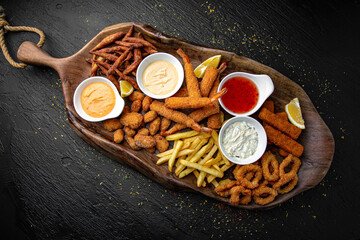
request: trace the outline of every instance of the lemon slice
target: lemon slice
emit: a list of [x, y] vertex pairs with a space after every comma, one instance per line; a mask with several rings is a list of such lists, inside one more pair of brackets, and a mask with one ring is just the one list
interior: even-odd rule
[[300, 105], [298, 98], [295, 98], [289, 102], [285, 107], [285, 110], [287, 114], [289, 121], [293, 124], [301, 129], [305, 129], [305, 125], [304, 120], [302, 116]]
[[221, 55], [217, 55], [210, 58], [209, 58], [203, 62], [198, 66], [196, 68], [194, 71], [196, 77], [198, 78], [202, 78], [204, 75], [206, 68], [210, 66], [216, 68], [218, 65], [220, 61], [221, 57]]
[[127, 81], [123, 80], [121, 80], [120, 83], [121, 97], [126, 97], [130, 95], [134, 90], [133, 86]]

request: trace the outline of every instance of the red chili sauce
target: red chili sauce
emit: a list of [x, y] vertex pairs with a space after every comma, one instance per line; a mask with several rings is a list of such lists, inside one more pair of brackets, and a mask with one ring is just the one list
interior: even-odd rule
[[227, 88], [227, 93], [220, 98], [222, 102], [227, 109], [235, 113], [239, 113], [239, 114], [248, 112], [256, 106], [259, 96], [259, 94], [256, 85], [250, 80], [246, 78], [242, 77], [233, 77], [226, 82], [221, 88]]

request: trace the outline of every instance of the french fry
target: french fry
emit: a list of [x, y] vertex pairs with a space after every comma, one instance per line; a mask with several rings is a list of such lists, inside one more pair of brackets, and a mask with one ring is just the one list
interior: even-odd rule
[[197, 186], [200, 187], [203, 185], [206, 175], [206, 172], [202, 171], [200, 171], [200, 173], [197, 179]]
[[212, 167], [217, 170], [220, 171], [221, 171], [220, 167], [218, 165], [214, 164], [213, 163]]
[[219, 184], [226, 184], [230, 182], [231, 182], [231, 180], [227, 178], [228, 179], [224, 179], [220, 181], [219, 180]]
[[222, 153], [219, 146], [219, 137], [217, 132], [216, 131], [212, 131], [211, 134], [212, 138], [214, 139], [215, 143], [218, 147], [221, 154], [222, 158], [225, 162], [226, 165], [230, 165], [230, 162]]
[[[195, 151], [192, 149], [186, 149], [179, 151], [179, 152], [177, 156], [178, 157], [186, 156], [186, 155], [190, 154]], [[156, 164], [158, 165], [162, 164], [166, 162], [171, 158], [172, 154], [164, 156], [160, 158], [159, 158]]]
[[[223, 165], [220, 169], [222, 173], [229, 169], [229, 168], [235, 164], [231, 163], [230, 165]], [[218, 176], [212, 175], [207, 175], [207, 179], [208, 183], [210, 183]]]
[[200, 134], [198, 133], [200, 132], [198, 132], [194, 130], [193, 130], [191, 131], [190, 131], [179, 133], [174, 134], [166, 136], [166, 140], [171, 141], [177, 140], [180, 139], [192, 137]]
[[218, 149], [219, 148], [215, 145], [213, 145], [211, 149], [207, 154], [202, 161], [202, 162], [206, 163], [208, 160], [212, 158], [212, 157]]
[[197, 163], [192, 162], [184, 160], [181, 160], [180, 163], [188, 167], [194, 168], [198, 170], [203, 171], [207, 173], [216, 177], [223, 177], [223, 172], [218, 171], [214, 169], [205, 167]]
[[[174, 149], [169, 149], [171, 150], [168, 150], [164, 152], [157, 154], [156, 156], [160, 158], [167, 156], [169, 156], [173, 153]], [[189, 149], [190, 145], [190, 143], [185, 143], [184, 141], [184, 143], [180, 150], [182, 150]], [[182, 154], [181, 156], [183, 156]]]
[[[196, 170], [194, 171], [193, 172], [193, 173], [198, 180], [200, 173]], [[202, 181], [202, 185], [199, 186], [206, 187], [206, 182], [204, 181]]]
[[174, 150], [168, 163], [170, 173], [172, 170], [173, 166], [175, 162], [175, 160], [183, 144], [183, 141], [179, 140], [177, 140], [177, 142], [174, 148]]
[[212, 183], [215, 188], [220, 184], [214, 179], [211, 183]]

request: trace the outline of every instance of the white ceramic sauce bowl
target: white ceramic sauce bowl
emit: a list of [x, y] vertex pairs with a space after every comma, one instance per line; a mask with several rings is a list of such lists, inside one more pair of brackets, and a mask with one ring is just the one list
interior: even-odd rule
[[224, 105], [220, 97], [219, 102], [223, 109], [224, 109], [230, 114], [234, 116], [248, 116], [254, 113], [260, 108], [267, 98], [271, 95], [274, 90], [274, 85], [270, 77], [267, 75], [262, 74], [262, 75], [253, 74], [242, 72], [234, 72], [232, 73], [227, 75], [220, 83], [219, 88], [218, 86], [218, 91], [220, 91], [225, 83], [227, 81], [232, 78], [237, 77], [242, 77], [246, 78], [250, 80], [256, 85], [259, 95], [259, 97], [257, 103], [255, 107], [249, 111], [245, 113], [235, 113], [231, 111], [225, 106]]
[[[96, 77], [91, 77], [84, 80], [79, 84], [74, 93], [73, 100], [74, 107], [79, 116], [85, 120], [91, 122], [97, 122], [107, 120], [105, 119], [115, 118], [119, 116], [123, 110], [125, 103], [114, 84], [109, 80], [106, 78], [99, 76], [94, 76]], [[87, 114], [86, 113], [83, 109], [81, 103], [81, 95], [83, 91], [89, 84], [93, 83], [95, 82], [102, 82], [107, 84], [111, 87], [114, 92], [115, 96], [115, 105], [112, 111], [107, 115], [103, 117], [97, 118], [92, 117]]]
[[[226, 121], [225, 123], [220, 130], [219, 137], [219, 143], [220, 149], [221, 151], [228, 160], [236, 164], [243, 165], [245, 165], [253, 163], [260, 159], [261, 157], [264, 153], [266, 149], [267, 145], [267, 138], [266, 133], [263, 127], [258, 121], [251, 117], [245, 116], [241, 116], [239, 117], [234, 117]], [[231, 156], [226, 151], [223, 145], [223, 142], [225, 131], [230, 125], [238, 121], [244, 121], [252, 125], [255, 129], [258, 135], [258, 143], [257, 148], [254, 154], [244, 159], [241, 159], [237, 157]]]
[[[182, 65], [178, 59], [172, 55], [167, 53], [159, 52], [150, 55], [143, 59], [139, 65], [137, 69], [136, 75], [137, 83], [144, 94], [152, 98], [157, 99], [164, 99], [170, 97], [176, 93], [179, 90], [183, 83], [184, 77], [184, 70]], [[145, 69], [152, 63], [156, 61], [166, 61], [170, 63], [176, 68], [178, 75], [178, 81], [176, 87], [169, 93], [165, 95], [158, 95], [151, 93], [144, 85], [143, 80], [143, 76]]]

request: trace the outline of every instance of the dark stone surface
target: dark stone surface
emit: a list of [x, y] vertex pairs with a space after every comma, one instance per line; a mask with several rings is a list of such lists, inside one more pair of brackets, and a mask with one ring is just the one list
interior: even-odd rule
[[[0, 55], [0, 206], [1, 232], [5, 239], [103, 239], [182, 238], [299, 239], [360, 239], [360, 182], [359, 141], [355, 137], [359, 134], [358, 93], [360, 89], [359, 75], [360, 51], [359, 43], [360, 1], [279, 1], [275, 3], [268, 1], [245, 2], [225, 1], [6, 1], [0, 3], [5, 9], [7, 20], [13, 26], [23, 25], [37, 27], [45, 32], [46, 40], [43, 49], [54, 57], [65, 57], [73, 54], [105, 27], [121, 22], [135, 21], [149, 24], [160, 32], [200, 44], [232, 51], [244, 55], [274, 68], [303, 87], [334, 135], [336, 147], [333, 163], [327, 175], [318, 186], [299, 195], [276, 208], [266, 211], [246, 211], [223, 205], [201, 195], [169, 191], [129, 168], [105, 157], [82, 141], [70, 128], [65, 110], [60, 80], [56, 72], [52, 69], [29, 66], [24, 69], [15, 69]], [[37, 35], [29, 33], [7, 33], [5, 39], [11, 55], [15, 57], [18, 46], [25, 40], [38, 41]]]

